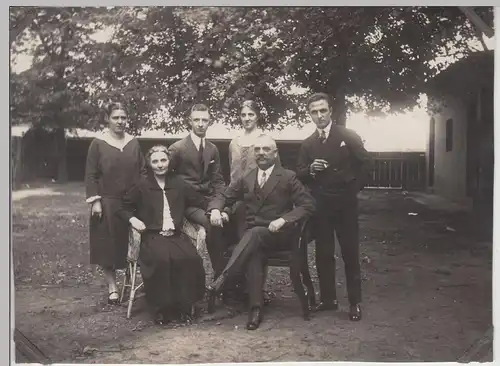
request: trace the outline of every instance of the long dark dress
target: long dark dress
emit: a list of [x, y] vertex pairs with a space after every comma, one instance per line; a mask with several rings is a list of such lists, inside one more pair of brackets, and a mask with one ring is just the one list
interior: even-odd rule
[[[206, 205], [204, 197], [187, 184], [178, 176], [169, 173], [166, 178], [164, 190], [160, 187], [152, 174], [148, 178], [144, 178], [130, 189], [124, 197], [122, 209], [116, 213], [126, 223], [134, 216], [141, 220], [147, 228], [141, 235], [141, 245], [139, 259], [149, 310], [153, 315], [159, 311], [172, 314], [178, 311], [184, 312], [189, 310], [192, 305], [203, 299], [205, 291], [205, 276], [203, 261], [190, 239], [181, 231], [185, 208], [189, 206], [202, 208]], [[165, 199], [167, 200], [175, 232], [174, 236], [164, 236], [160, 234], [163, 224]]]
[[101, 219], [91, 217], [89, 227], [90, 257], [90, 263], [99, 265], [105, 268], [121, 269], [126, 267], [126, 259], [128, 248], [128, 239], [129, 225], [116, 217], [115, 213], [121, 206], [121, 198], [129, 188], [143, 176], [147, 175], [145, 160], [137, 139], [128, 136], [129, 141], [121, 150], [102, 139], [97, 138], [92, 141], [87, 156], [85, 180], [87, 202], [93, 202], [98, 196], [101, 200], [102, 208], [102, 215]]

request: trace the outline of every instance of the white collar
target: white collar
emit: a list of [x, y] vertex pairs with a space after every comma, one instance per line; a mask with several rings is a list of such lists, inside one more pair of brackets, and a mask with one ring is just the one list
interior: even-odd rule
[[326, 138], [328, 138], [331, 128], [333, 122], [332, 121], [323, 129], [317, 128], [319, 134], [321, 135], [321, 131], [324, 131], [325, 133]]
[[190, 134], [192, 140], [197, 150], [199, 150], [200, 142], [203, 141], [203, 145], [205, 148], [205, 143], [204, 143], [205, 138], [201, 138], [195, 134], [191, 131]]
[[259, 176], [262, 176], [264, 172], [265, 172], [267, 179], [270, 176], [275, 166], [275, 164], [273, 164], [273, 165], [266, 169], [267, 170], [263, 170], [260, 168], [258, 168], [258, 172]]
[[110, 134], [109, 129], [106, 129], [101, 135], [96, 137], [97, 138], [118, 149], [123, 152], [124, 147], [134, 138], [133, 136], [127, 133], [124, 134], [124, 138], [121, 142], [113, 138]]

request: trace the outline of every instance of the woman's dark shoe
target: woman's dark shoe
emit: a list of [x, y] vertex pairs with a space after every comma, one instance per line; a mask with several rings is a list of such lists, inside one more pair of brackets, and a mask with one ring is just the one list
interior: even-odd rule
[[108, 295], [108, 304], [112, 305], [116, 305], [119, 304], [119, 295], [117, 291], [110, 291]]
[[358, 321], [362, 319], [362, 313], [361, 308], [359, 304], [355, 304], [357, 305], [352, 305], [350, 306], [349, 315], [349, 319], [352, 321]]
[[154, 323], [157, 325], [165, 325], [169, 323], [168, 317], [162, 312], [158, 312], [155, 316], [154, 319]]

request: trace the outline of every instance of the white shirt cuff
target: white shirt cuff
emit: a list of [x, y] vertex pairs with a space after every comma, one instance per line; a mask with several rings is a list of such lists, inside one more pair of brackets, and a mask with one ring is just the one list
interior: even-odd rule
[[90, 204], [96, 201], [101, 199], [101, 196], [100, 196], [96, 195], [98, 196], [93, 196], [86, 199], [86, 203], [89, 203]]

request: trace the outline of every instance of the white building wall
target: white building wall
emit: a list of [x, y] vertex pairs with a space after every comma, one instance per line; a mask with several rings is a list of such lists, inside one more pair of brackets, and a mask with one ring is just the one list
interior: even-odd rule
[[[434, 193], [454, 201], [462, 203], [470, 203], [466, 191], [466, 167], [467, 145], [467, 119], [466, 106], [449, 97], [444, 106], [443, 104], [439, 113], [431, 115], [435, 120], [434, 184], [432, 188]], [[446, 151], [446, 120], [452, 119], [453, 128], [452, 141], [452, 151]]]

